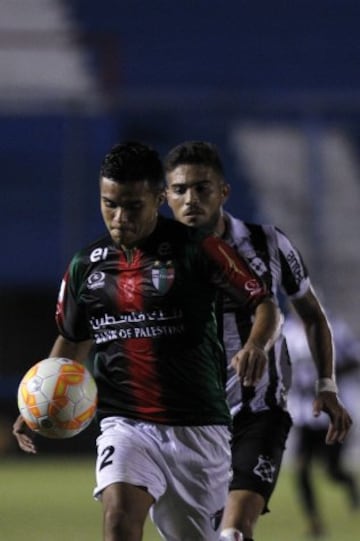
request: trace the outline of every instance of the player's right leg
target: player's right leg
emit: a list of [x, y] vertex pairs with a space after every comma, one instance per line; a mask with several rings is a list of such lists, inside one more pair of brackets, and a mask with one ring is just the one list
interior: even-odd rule
[[142, 541], [144, 524], [150, 508], [157, 498], [163, 494], [166, 484], [158, 458], [159, 452], [151, 437], [144, 429], [143, 424], [136, 421], [119, 417], [110, 417], [101, 421], [101, 433], [97, 440], [96, 487], [94, 491], [95, 498], [102, 501], [103, 509], [103, 521], [104, 541]]
[[103, 490], [102, 494], [103, 516], [103, 541], [141, 541], [143, 538], [143, 529], [150, 507], [154, 501], [153, 497], [149, 494], [145, 488], [138, 487], [125, 483], [114, 483]]
[[277, 408], [276, 409], [257, 413], [241, 412], [234, 417], [233, 429], [232, 456], [233, 477], [230, 486], [221, 527], [221, 536], [226, 529], [233, 528], [241, 532], [245, 541], [252, 541], [256, 524], [261, 514], [268, 511], [267, 504], [276, 484], [280, 468], [286, 440], [291, 426], [291, 419], [288, 413]]
[[[231, 490], [228, 496], [222, 522], [221, 535], [220, 540], [223, 541], [244, 541], [252, 539], [256, 524], [265, 507], [265, 500], [260, 494], [247, 490]], [[242, 533], [243, 537], [238, 536]]]
[[295, 450], [295, 478], [298, 491], [299, 499], [301, 505], [308, 524], [308, 534], [314, 537], [318, 537], [325, 534], [325, 528], [319, 503], [317, 496], [316, 485], [313, 475], [313, 461], [316, 456], [322, 456], [325, 444], [326, 430], [312, 428], [307, 426], [303, 426], [298, 431], [298, 438]]

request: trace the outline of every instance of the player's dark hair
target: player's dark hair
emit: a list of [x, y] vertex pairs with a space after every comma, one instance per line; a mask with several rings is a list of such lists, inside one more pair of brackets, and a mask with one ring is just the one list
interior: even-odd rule
[[108, 178], [119, 183], [147, 180], [154, 190], [162, 190], [164, 186], [164, 172], [162, 162], [158, 153], [150, 147], [142, 143], [133, 141], [129, 141], [120, 144], [116, 144], [105, 157], [100, 168], [100, 176]]
[[164, 160], [164, 164], [165, 172], [170, 172], [180, 165], [192, 164], [190, 165], [202, 165], [213, 168], [219, 175], [224, 176], [224, 170], [218, 149], [214, 144], [204, 141], [186, 141], [171, 149]]

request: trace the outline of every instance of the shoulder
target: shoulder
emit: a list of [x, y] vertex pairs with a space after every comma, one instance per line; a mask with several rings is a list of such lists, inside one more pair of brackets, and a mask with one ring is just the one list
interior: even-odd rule
[[162, 234], [166, 234], [166, 232], [170, 232], [170, 234], [186, 234], [186, 231], [191, 228], [181, 223], [170, 217], [166, 217], [162, 215], [159, 215], [158, 221], [156, 229], [158, 233]]
[[228, 222], [230, 231], [230, 235], [235, 242], [240, 243], [245, 241], [252, 245], [258, 249], [265, 248], [270, 245], [274, 246], [278, 244], [278, 233], [280, 230], [273, 224], [249, 222], [241, 220], [227, 213], [226, 214], [226, 218]]
[[254, 235], [271, 235], [275, 234], [276, 227], [271, 224], [258, 223], [242, 220], [234, 216], [227, 212], [225, 212], [224, 215], [227, 222], [232, 236], [236, 238], [250, 237]]
[[245, 225], [248, 229], [252, 238], [257, 239], [258, 242], [261, 242], [261, 238], [271, 248], [279, 251], [285, 253], [295, 252], [300, 256], [301, 254], [292, 241], [287, 233], [283, 231], [280, 227], [274, 224], [264, 223], [245, 223]]
[[94, 241], [76, 252], [72, 258], [70, 265], [70, 270], [74, 271], [76, 269], [85, 268], [98, 262], [105, 259], [108, 255], [111, 250], [114, 249], [110, 236], [106, 235]]
[[156, 234], [159, 239], [168, 239], [173, 244], [179, 243], [184, 244], [191, 244], [199, 242], [203, 238], [208, 235], [208, 232], [196, 228], [190, 227], [179, 222], [171, 218], [168, 218], [161, 215], [159, 218]]

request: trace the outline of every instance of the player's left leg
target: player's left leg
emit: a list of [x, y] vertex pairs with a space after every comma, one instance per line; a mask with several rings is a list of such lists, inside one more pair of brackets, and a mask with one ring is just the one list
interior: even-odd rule
[[220, 541], [244, 541], [244, 538], [241, 532], [235, 528], [227, 528], [221, 531]]
[[230, 478], [230, 432], [227, 426], [195, 426], [193, 427], [176, 427], [168, 428], [161, 446], [163, 455], [167, 457], [167, 471], [163, 470], [166, 478], [166, 492], [155, 502], [150, 511], [151, 518], [156, 525], [162, 537], [168, 541], [218, 541], [222, 515]]

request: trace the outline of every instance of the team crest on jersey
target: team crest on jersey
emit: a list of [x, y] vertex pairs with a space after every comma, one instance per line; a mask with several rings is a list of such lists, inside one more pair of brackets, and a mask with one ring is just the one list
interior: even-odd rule
[[98, 271], [91, 274], [87, 279], [87, 285], [88, 289], [92, 289], [90, 290], [97, 289], [103, 287], [104, 287], [105, 279], [105, 274], [102, 272]]
[[273, 483], [274, 479], [275, 467], [271, 459], [266, 457], [262, 455], [259, 455], [257, 464], [254, 469], [254, 473], [260, 477], [263, 482]]
[[160, 261], [156, 261], [152, 269], [152, 280], [153, 284], [158, 291], [162, 294], [166, 293], [170, 288], [174, 282], [175, 274], [175, 270], [173, 264], [171, 260], [164, 262]]
[[266, 265], [262, 259], [259, 255], [254, 249], [249, 242], [248, 239], [242, 239], [240, 243], [237, 246], [237, 248], [240, 252], [249, 262], [250, 266], [259, 276], [263, 276], [267, 271]]
[[255, 255], [254, 257], [249, 257], [249, 263], [252, 269], [260, 276], [264, 275], [267, 271], [267, 268], [265, 264], [260, 257], [259, 257]]
[[166, 241], [159, 244], [157, 252], [160, 257], [168, 257], [171, 255], [172, 249], [172, 248], [170, 243]]

